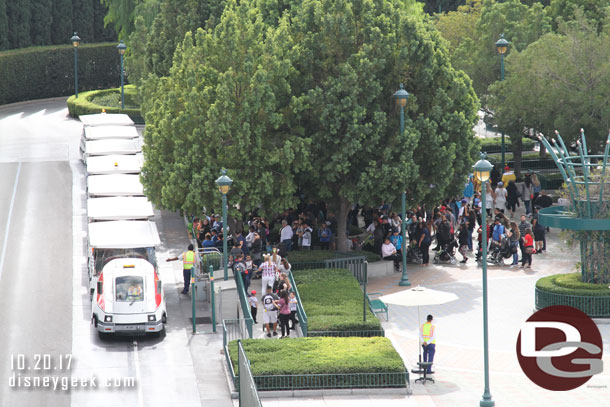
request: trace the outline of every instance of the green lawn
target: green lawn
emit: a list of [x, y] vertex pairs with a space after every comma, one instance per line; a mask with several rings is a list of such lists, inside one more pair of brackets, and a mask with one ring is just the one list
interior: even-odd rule
[[363, 322], [363, 293], [358, 282], [353, 276], [349, 270], [341, 269], [315, 269], [295, 271], [293, 275], [308, 319], [308, 331], [374, 331], [382, 329], [380, 322], [376, 316], [367, 308], [367, 321]]

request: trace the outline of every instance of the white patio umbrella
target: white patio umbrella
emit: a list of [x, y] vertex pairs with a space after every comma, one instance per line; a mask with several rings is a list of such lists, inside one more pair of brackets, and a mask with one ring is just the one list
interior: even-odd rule
[[[459, 298], [456, 294], [442, 291], [434, 290], [419, 286], [408, 289], [379, 297], [379, 299], [387, 304], [406, 306], [417, 306], [418, 314], [418, 324], [420, 320], [419, 306], [430, 305], [438, 305], [450, 302], [459, 299]], [[421, 344], [420, 342], [419, 351], [419, 358], [421, 362]], [[418, 332], [418, 339], [421, 340]]]

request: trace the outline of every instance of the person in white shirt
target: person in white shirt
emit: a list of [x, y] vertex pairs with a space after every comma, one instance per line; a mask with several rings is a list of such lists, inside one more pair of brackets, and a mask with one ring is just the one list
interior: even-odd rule
[[252, 246], [253, 241], [254, 243], [256, 233], [255, 230], [254, 226], [250, 226], [249, 228], [249, 232], [245, 239], [247, 248], [250, 249]]
[[294, 233], [292, 227], [288, 225], [287, 221], [283, 219], [282, 223], [282, 227], [280, 237], [280, 241], [282, 244], [286, 252], [287, 252], [291, 251], [292, 247], [292, 238]]
[[306, 224], [308, 223], [303, 223], [302, 228], [302, 232], [301, 237], [299, 240], [301, 247], [299, 247], [303, 250], [309, 250], [311, 246], [312, 234], [312, 229]]
[[381, 248], [381, 255], [384, 260], [393, 260], [395, 272], [400, 270], [400, 258], [397, 253], [395, 246], [391, 243], [389, 238], [385, 238], [385, 240]]
[[500, 210], [503, 214], [506, 208], [506, 203], [508, 194], [507, 190], [503, 187], [503, 182], [498, 182], [497, 189], [496, 187], [495, 194], [495, 208], [499, 209]]
[[262, 282], [263, 292], [265, 292], [267, 287], [273, 287], [276, 277], [276, 268], [277, 268], [276, 264], [271, 260], [271, 256], [265, 254], [264, 258], [264, 262], [260, 266], [258, 270], [262, 272]]

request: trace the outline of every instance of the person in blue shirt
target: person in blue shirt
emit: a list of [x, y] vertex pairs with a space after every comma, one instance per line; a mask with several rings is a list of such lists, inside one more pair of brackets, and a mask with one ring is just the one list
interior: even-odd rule
[[393, 232], [393, 233], [390, 237], [390, 241], [395, 247], [399, 255], [402, 247], [402, 236], [400, 235], [398, 230], [397, 230]]
[[502, 238], [505, 234], [505, 229], [503, 225], [502, 226], [501, 221], [499, 217], [496, 217], [494, 221], [494, 226], [492, 234], [492, 238], [494, 242], [500, 243]]
[[318, 231], [318, 236], [320, 241], [321, 247], [324, 250], [329, 250], [330, 246], [330, 241], [332, 236], [332, 232], [330, 228], [327, 227], [326, 223], [322, 223], [320, 228]]

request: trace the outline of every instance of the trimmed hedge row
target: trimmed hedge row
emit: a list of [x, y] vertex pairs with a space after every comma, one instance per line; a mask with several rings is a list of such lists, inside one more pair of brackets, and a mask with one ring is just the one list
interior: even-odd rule
[[544, 277], [538, 280], [536, 284], [537, 288], [544, 291], [559, 294], [579, 296], [610, 296], [610, 289], [607, 285], [601, 284], [584, 283], [580, 281], [581, 273], [577, 272], [578, 273], [560, 274]]
[[[126, 108], [121, 110], [120, 105], [120, 88], [115, 88], [99, 90], [95, 90], [86, 92], [80, 92], [77, 99], [74, 94], [69, 98], [67, 102], [70, 116], [75, 117], [86, 114], [100, 113], [104, 109], [109, 113], [122, 113], [127, 114], [137, 123], [144, 123], [140, 108], [127, 108], [127, 106], [138, 106], [137, 97], [137, 91], [134, 85], [127, 85], [124, 89], [125, 102]], [[113, 95], [114, 94], [118, 95], [119, 99], [119, 106], [104, 106], [93, 102], [97, 98]]]
[[367, 321], [363, 322], [363, 294], [358, 282], [349, 270], [343, 269], [315, 269], [297, 271], [292, 274], [297, 285], [302, 303], [308, 318], [308, 332], [319, 331], [382, 331], [381, 324], [377, 317], [367, 308]]
[[[488, 153], [492, 153], [501, 152], [501, 136], [496, 138], [487, 138], [480, 141], [480, 150]], [[534, 140], [523, 138], [522, 143], [522, 151], [526, 151], [533, 150], [535, 144]], [[505, 144], [506, 152], [512, 151], [511, 141], [509, 137], [505, 137]]]
[[[326, 260], [337, 258], [344, 257], [343, 253], [329, 250], [301, 250], [297, 251], [292, 251], [287, 254], [287, 257], [290, 263], [309, 262], [320, 262]], [[370, 263], [380, 261], [381, 257], [377, 254], [367, 251], [352, 251], [348, 254], [356, 256], [365, 256], [367, 261]]]
[[[253, 376], [315, 374], [376, 373], [405, 372], [404, 363], [389, 339], [383, 337], [361, 338], [357, 337], [339, 338], [315, 337], [317, 338], [297, 338], [285, 340], [248, 339], [241, 341], [251, 366]], [[238, 349], [237, 340], [229, 342], [229, 354], [237, 376], [238, 373]]]
[[[74, 93], [74, 51], [71, 45], [36, 47], [0, 52], [0, 105], [22, 101], [70, 95]], [[78, 68], [79, 90], [103, 89], [117, 86], [120, 82], [120, 62], [115, 43], [100, 43], [96, 44], [84, 44], [78, 47]]]

